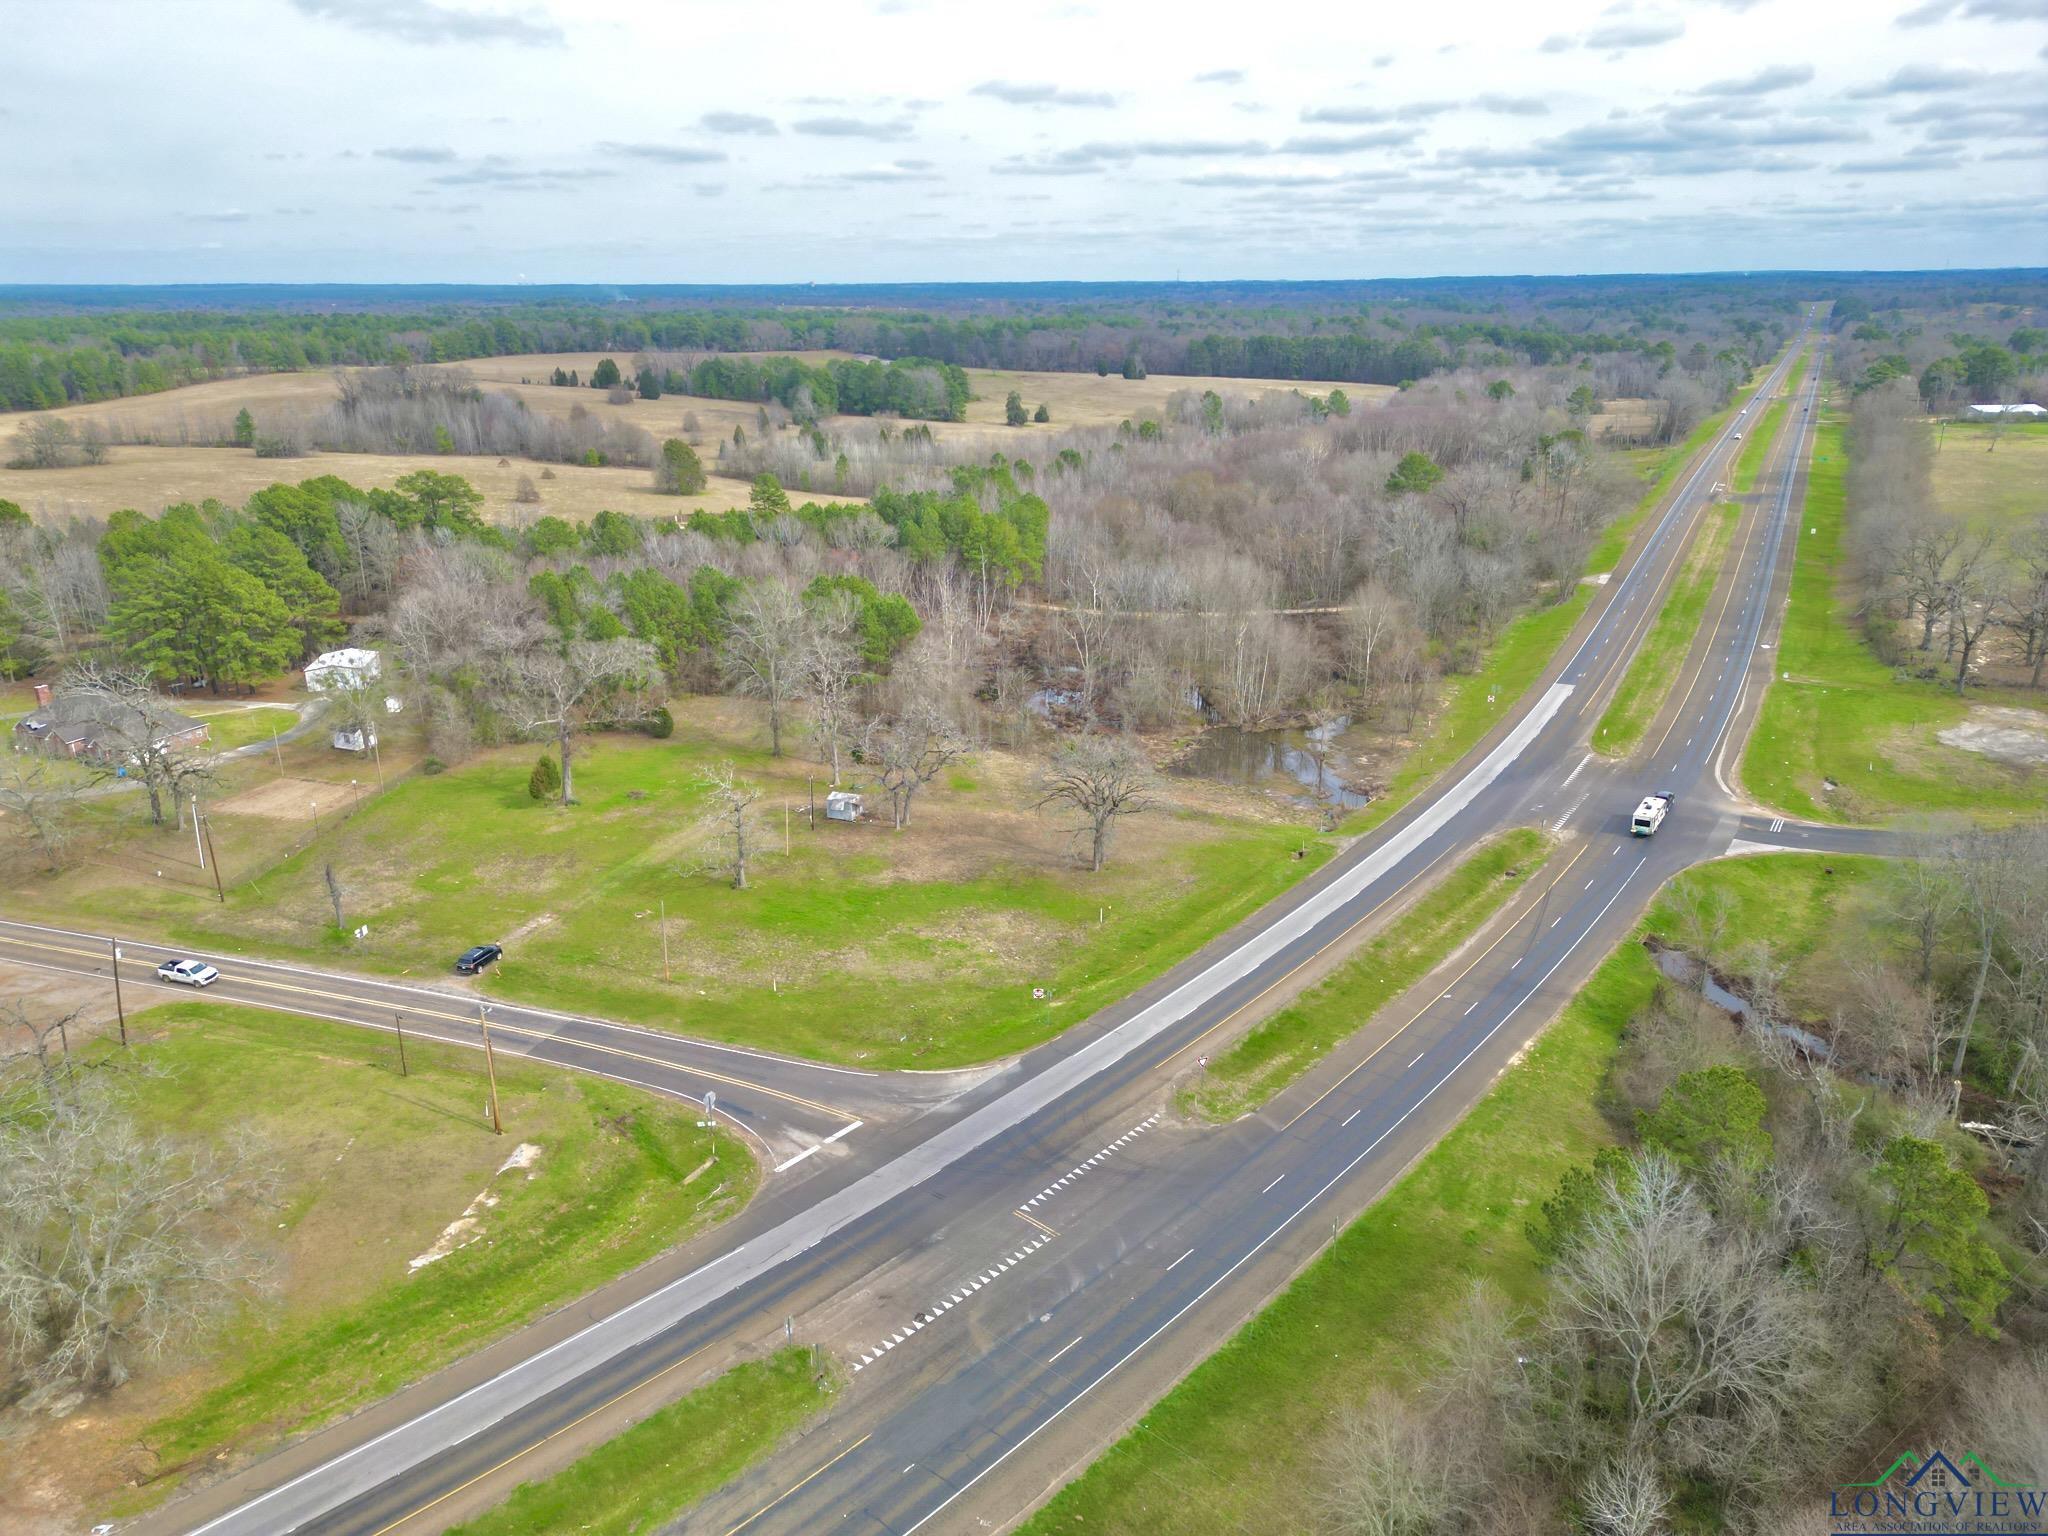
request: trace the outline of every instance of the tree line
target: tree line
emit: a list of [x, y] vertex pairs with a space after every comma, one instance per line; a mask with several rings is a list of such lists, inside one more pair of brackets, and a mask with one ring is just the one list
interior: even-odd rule
[[[1323, 1446], [1319, 1500], [1334, 1530], [1370, 1533], [1585, 1530], [1601, 1536], [1648, 1536], [1680, 1529], [1820, 1534], [1835, 1528], [1824, 1489], [1875, 1473], [1903, 1446], [1965, 1445], [2010, 1486], [2048, 1481], [2048, 1355], [2039, 1346], [2038, 1264], [2048, 1249], [2048, 1093], [2040, 989], [2048, 963], [2048, 846], [2041, 828], [1994, 832], [1955, 827], [1930, 831], [1878, 882], [1876, 903], [1854, 918], [1845, 973], [1824, 976], [1760, 940], [1733, 941], [1735, 904], [1715, 886], [1683, 882], [1668, 906], [1671, 976], [1629, 1020], [1600, 1098], [1620, 1142], [1567, 1173], [1526, 1227], [1542, 1276], [1533, 1296], [1476, 1289], [1454, 1304], [1416, 1354], [1412, 1388], [1363, 1393]], [[1737, 1017], [1705, 995], [1715, 977], [1739, 997]], [[1980, 1142], [1952, 1122], [1979, 1124]]]

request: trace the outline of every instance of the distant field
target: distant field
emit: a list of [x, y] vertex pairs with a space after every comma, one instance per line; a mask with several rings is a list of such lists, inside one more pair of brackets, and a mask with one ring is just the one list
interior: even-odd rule
[[1993, 429], [1978, 423], [1949, 424], [1939, 435], [1940, 447], [1934, 459], [1933, 489], [1940, 507], [1986, 525], [2004, 527], [2027, 518], [2048, 514], [2048, 426], [2013, 425], [1994, 440]]
[[[241, 501], [267, 485], [332, 473], [364, 487], [387, 487], [402, 475], [423, 467], [462, 475], [486, 494], [486, 516], [512, 525], [547, 512], [580, 521], [605, 508], [650, 517], [681, 510], [718, 510], [746, 504], [747, 482], [713, 474], [708, 491], [691, 499], [658, 496], [645, 469], [550, 465], [485, 456], [313, 454], [298, 459], [262, 460], [243, 449], [203, 446], [227, 439], [238, 411], [248, 408], [260, 429], [317, 413], [336, 397], [332, 370], [215, 381], [160, 394], [41, 412], [82, 426], [94, 422], [115, 436], [151, 436], [163, 446], [115, 447], [103, 466], [31, 471], [0, 468], [0, 498], [14, 500], [39, 517], [102, 516], [128, 506], [151, 514], [179, 501]], [[1154, 375], [1141, 381], [1074, 373], [1013, 373], [969, 369], [974, 394], [965, 423], [933, 423], [934, 432], [978, 456], [997, 449], [1029, 455], [1028, 444], [1064, 429], [1160, 415], [1170, 394], [1187, 389], [1249, 395], [1296, 388], [1318, 395], [1339, 387], [1361, 407], [1396, 392], [1387, 386]], [[610, 405], [601, 391], [545, 384], [556, 366], [586, 376], [605, 354], [627, 366], [629, 354], [572, 353], [491, 358], [460, 364], [487, 386], [518, 397], [536, 412], [563, 417], [578, 407], [663, 437], [688, 437], [715, 472], [717, 447], [739, 426], [754, 432], [759, 414], [755, 404], [675, 396]], [[1005, 396], [1015, 388], [1031, 408], [1046, 402], [1053, 421], [1015, 429], [1003, 425]], [[0, 414], [0, 464], [13, 455], [13, 434], [36, 413]], [[544, 500], [536, 507], [513, 500], [520, 477], [534, 478]], [[791, 354], [817, 362], [848, 354], [798, 351]], [[801, 491], [798, 498], [829, 502], [848, 498]], [[861, 418], [839, 417], [841, 426], [864, 426]]]
[[[40, 519], [99, 516], [127, 507], [153, 514], [170, 504], [214, 498], [236, 504], [266, 486], [332, 474], [363, 488], [388, 488], [404, 475], [423, 468], [460, 475], [484, 493], [486, 519], [516, 527], [549, 512], [576, 522], [608, 509], [650, 518], [746, 505], [749, 487], [743, 480], [713, 476], [706, 492], [689, 498], [654, 493], [649, 472], [642, 468], [545, 465], [518, 458], [505, 463], [492, 456], [313, 454], [293, 459], [261, 459], [235, 448], [117, 447], [104, 465], [28, 471], [0, 468], [0, 498], [14, 500]], [[542, 498], [539, 504], [520, 504], [514, 500], [520, 478], [532, 478]], [[828, 494], [798, 493], [796, 499], [829, 502], [848, 500]]]

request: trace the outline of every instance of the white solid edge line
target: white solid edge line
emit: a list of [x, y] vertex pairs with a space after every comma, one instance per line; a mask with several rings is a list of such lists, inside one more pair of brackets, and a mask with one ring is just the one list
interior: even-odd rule
[[922, 1519], [906, 1529], [903, 1536], [912, 1536], [942, 1512], [1129, 1361], [1230, 1278], [1344, 1178], [1415, 1113], [1489, 1041], [1569, 957], [1598, 924], [1647, 861], [1646, 857], [1631, 871], [1579, 938], [1497, 1023], [1448, 1072], [1364, 1150], [1225, 1271], [1109, 1367], [981, 1471], [961, 1485]]
[[[1065, 1058], [813, 1207], [500, 1372], [488, 1380], [259, 1494], [188, 1534], [201, 1536], [342, 1465], [482, 1394], [496, 1394], [495, 1416], [383, 1472], [378, 1481], [343, 1492], [337, 1502], [277, 1530], [291, 1531], [451, 1446], [459, 1445], [542, 1397], [505, 1391], [509, 1380], [591, 1335], [626, 1330], [628, 1318], [684, 1289], [719, 1263], [755, 1248], [771, 1248], [779, 1238], [788, 1250], [761, 1260], [763, 1273], [815, 1247], [973, 1149], [1027, 1119], [1042, 1103], [1010, 1113], [1011, 1106], [1043, 1095], [1047, 1104], [1143, 1045], [1342, 907], [1419, 847], [1489, 787], [1552, 720], [1575, 688], [1556, 681], [1491, 752], [1413, 820], [1328, 885], [1158, 1000]], [[730, 1286], [650, 1325], [648, 1333], [627, 1338], [602, 1358], [611, 1359], [731, 1293]], [[975, 1138], [957, 1154], [915, 1176], [894, 1170], [929, 1159], [932, 1147], [965, 1138]], [[826, 1208], [835, 1211], [800, 1240], [793, 1231]], [[902, 1177], [903, 1187], [869, 1197], [866, 1190]]]

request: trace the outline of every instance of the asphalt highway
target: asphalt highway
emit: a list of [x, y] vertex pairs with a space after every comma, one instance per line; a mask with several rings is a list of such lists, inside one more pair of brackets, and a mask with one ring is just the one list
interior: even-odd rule
[[[941, 1083], [825, 1069], [492, 1002], [491, 1031], [539, 1058], [700, 1097], [799, 1150], [756, 1206], [722, 1232], [454, 1370], [136, 1523], [135, 1530], [234, 1533], [429, 1531], [468, 1491], [524, 1474], [633, 1394], [679, 1390], [732, 1346], [780, 1337], [785, 1322], [837, 1349], [853, 1380], [824, 1429], [709, 1500], [684, 1526], [713, 1532], [983, 1529], [1008, 1523], [1281, 1282], [1471, 1104], [1629, 929], [1666, 878], [1701, 859], [1768, 846], [1858, 852], [1882, 838], [1755, 815], [1726, 786], [1727, 765], [1771, 667], [1772, 623], [1789, 572], [1820, 370], [1814, 366], [1743, 519], [1712, 609], [1635, 764], [1595, 759], [1585, 745], [1733, 461], [1734, 433], [1757, 425], [1798, 343], [1668, 498], [1538, 688], [1439, 786], [1301, 885], [1142, 991], [999, 1071]], [[1562, 843], [1542, 875], [1482, 937], [1486, 943], [1256, 1115], [1214, 1132], [1177, 1129], [1159, 1116], [1166, 1086], [1258, 1002], [1341, 945], [1418, 881], [1497, 829], [1546, 824]], [[309, 1011], [276, 987], [316, 987], [322, 1012], [369, 1024], [402, 993], [445, 1038], [472, 1044], [463, 995], [222, 959], [221, 995]], [[90, 968], [106, 941], [4, 925], [0, 956]], [[1630, 838], [1626, 815], [1650, 789], [1674, 790], [1677, 808], [1655, 839]]]

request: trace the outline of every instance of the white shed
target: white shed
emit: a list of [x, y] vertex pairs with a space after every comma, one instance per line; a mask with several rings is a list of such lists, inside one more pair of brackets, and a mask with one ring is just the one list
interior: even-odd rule
[[332, 733], [332, 744], [334, 749], [358, 753], [368, 752], [377, 746], [378, 740], [375, 729], [352, 728], [336, 728]]
[[1971, 414], [1982, 417], [2019, 417], [2029, 419], [2037, 419], [2048, 415], [2048, 408], [2032, 403], [2012, 403], [2008, 404], [1971, 404], [1967, 408]]
[[376, 651], [359, 648], [345, 648], [321, 654], [305, 665], [304, 672], [306, 685], [311, 691], [322, 692], [341, 687], [360, 687], [381, 676], [381, 657]]
[[826, 816], [828, 820], [847, 822], [858, 822], [863, 812], [863, 797], [857, 793], [846, 791], [829, 791], [826, 797]]

